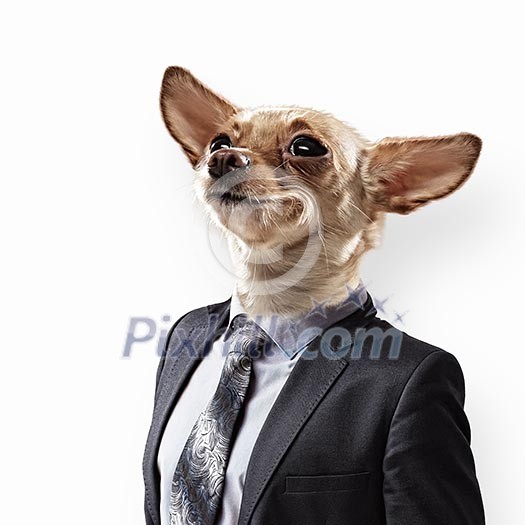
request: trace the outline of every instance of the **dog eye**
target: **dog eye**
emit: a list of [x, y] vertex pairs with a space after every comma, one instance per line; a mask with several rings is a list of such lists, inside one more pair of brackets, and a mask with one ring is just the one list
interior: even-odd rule
[[316, 140], [310, 137], [306, 136], [301, 136], [296, 138], [295, 138], [290, 147], [290, 153], [295, 156], [310, 157], [316, 157], [325, 155], [328, 149]]
[[229, 137], [225, 135], [220, 135], [213, 140], [210, 145], [210, 152], [214, 152], [222, 148], [230, 148], [233, 146]]

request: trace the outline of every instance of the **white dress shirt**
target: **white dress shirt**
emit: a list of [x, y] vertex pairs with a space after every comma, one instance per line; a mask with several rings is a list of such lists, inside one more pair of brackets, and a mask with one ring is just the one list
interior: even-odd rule
[[[360, 306], [356, 301], [350, 301], [341, 308], [324, 309], [318, 305], [312, 310], [313, 315], [307, 315], [298, 321], [274, 317], [253, 319], [271, 338], [273, 350], [253, 360], [251, 379], [245, 399], [238, 432], [234, 439], [225, 476], [222, 504], [217, 519], [217, 525], [231, 525], [237, 523], [248, 464], [253, 448], [262, 427], [277, 397], [307, 344], [326, 327], [347, 316]], [[223, 350], [225, 338], [229, 335], [227, 331], [214, 342], [211, 350], [199, 363], [175, 405], [162, 437], [157, 460], [160, 476], [160, 505], [161, 525], [170, 525], [169, 511], [172, 477], [188, 437], [198, 417], [212, 398], [218, 385], [226, 355]], [[229, 325], [235, 316], [245, 312], [234, 290], [230, 306]], [[360, 286], [355, 296], [362, 305], [366, 299], [366, 289]]]

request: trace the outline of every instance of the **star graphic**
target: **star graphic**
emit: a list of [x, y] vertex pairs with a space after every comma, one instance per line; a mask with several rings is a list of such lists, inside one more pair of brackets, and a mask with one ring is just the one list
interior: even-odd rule
[[385, 309], [384, 306], [390, 298], [391, 297], [387, 297], [387, 298], [383, 300], [379, 300], [378, 298], [374, 296], [373, 301], [376, 308], [378, 310], [382, 313], [384, 314], [385, 313]]
[[318, 302], [312, 299], [312, 303], [313, 307], [307, 315], [307, 317], [321, 316], [325, 319], [327, 318], [326, 305], [325, 307], [326, 301], [322, 302]]
[[360, 307], [362, 306], [361, 302], [359, 299], [359, 294], [362, 289], [360, 287], [356, 289], [352, 288], [348, 283], [345, 287], [347, 292], [347, 297], [343, 302], [342, 304], [347, 305], [352, 305]]
[[397, 312], [395, 312], [395, 317], [394, 322], [399, 322], [402, 324], [404, 324], [403, 318], [408, 312], [408, 310], [401, 314]]

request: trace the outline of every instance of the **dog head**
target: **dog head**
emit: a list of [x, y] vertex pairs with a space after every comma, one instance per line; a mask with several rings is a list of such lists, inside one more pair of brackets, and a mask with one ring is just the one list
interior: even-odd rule
[[161, 88], [161, 109], [165, 124], [173, 137], [181, 146], [196, 172], [197, 193], [216, 223], [230, 235], [250, 247], [269, 247], [296, 243], [314, 229], [321, 231], [327, 243], [326, 249], [339, 258], [349, 255], [360, 245], [365, 249], [373, 244], [374, 233], [385, 211], [407, 214], [431, 201], [449, 195], [464, 183], [474, 168], [481, 149], [481, 141], [477, 136], [465, 133], [431, 138], [388, 138], [372, 144], [349, 126], [326, 113], [297, 107], [242, 109], [209, 89], [183, 68], [171, 67], [166, 70]]

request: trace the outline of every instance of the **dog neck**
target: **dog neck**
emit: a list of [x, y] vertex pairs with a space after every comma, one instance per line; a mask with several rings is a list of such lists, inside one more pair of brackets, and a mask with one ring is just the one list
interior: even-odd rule
[[236, 287], [238, 297], [244, 309], [252, 316], [259, 315], [265, 316], [274, 314], [289, 317], [298, 317], [310, 311], [315, 304], [322, 303], [329, 305], [338, 304], [348, 296], [349, 288], [354, 289], [359, 285], [359, 263], [366, 246], [360, 233], [345, 243], [325, 236], [322, 240], [319, 236], [310, 235], [290, 245], [281, 245], [277, 247], [260, 247], [248, 246], [234, 236], [229, 236], [230, 251], [237, 276]]

